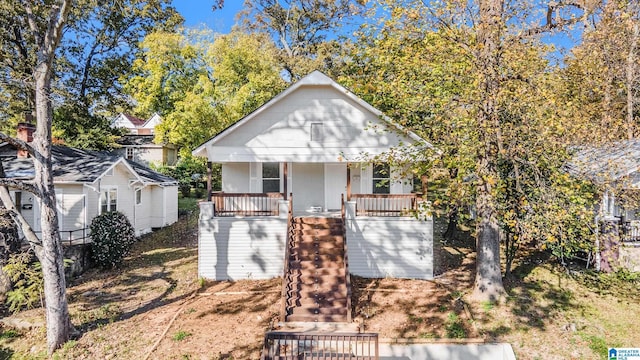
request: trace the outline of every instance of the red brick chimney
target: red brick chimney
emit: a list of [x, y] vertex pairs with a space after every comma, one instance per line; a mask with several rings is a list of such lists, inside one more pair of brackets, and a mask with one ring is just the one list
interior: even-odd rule
[[[17, 126], [17, 138], [28, 143], [33, 142], [33, 134], [35, 130], [35, 126], [31, 123], [27, 122], [20, 122]], [[26, 151], [18, 148], [17, 155], [18, 158], [27, 158], [30, 154]], [[32, 118], [31, 115], [27, 115], [25, 120], [29, 121]]]

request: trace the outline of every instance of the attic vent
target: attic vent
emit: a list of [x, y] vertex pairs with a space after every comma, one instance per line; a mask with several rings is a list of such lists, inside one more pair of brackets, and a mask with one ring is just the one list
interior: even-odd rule
[[310, 130], [311, 137], [310, 141], [320, 141], [324, 140], [324, 124], [322, 123], [311, 123], [311, 132]]

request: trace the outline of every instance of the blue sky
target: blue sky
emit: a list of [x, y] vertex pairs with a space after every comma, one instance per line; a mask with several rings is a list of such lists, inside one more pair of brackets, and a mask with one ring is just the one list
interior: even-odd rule
[[223, 8], [212, 12], [212, 6], [215, 0], [173, 0], [172, 4], [185, 19], [185, 25], [188, 27], [195, 27], [204, 24], [215, 32], [222, 33], [228, 33], [236, 21], [235, 16], [243, 7], [244, 0], [226, 0]]

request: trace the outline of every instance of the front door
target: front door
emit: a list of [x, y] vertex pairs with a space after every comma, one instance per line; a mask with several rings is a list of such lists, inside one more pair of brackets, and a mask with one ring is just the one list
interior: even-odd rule
[[347, 183], [347, 163], [327, 163], [324, 170], [325, 188], [325, 208], [328, 210], [339, 210], [341, 207], [341, 193], [346, 197]]

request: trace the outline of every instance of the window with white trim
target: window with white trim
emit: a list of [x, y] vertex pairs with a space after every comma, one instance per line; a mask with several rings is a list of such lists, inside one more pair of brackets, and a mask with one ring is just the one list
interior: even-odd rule
[[131, 147], [127, 147], [126, 150], [126, 159], [129, 160], [134, 160], [135, 156], [135, 148]]
[[100, 195], [100, 199], [101, 213], [104, 213], [117, 210], [117, 188], [106, 189], [101, 191]]
[[262, 163], [262, 189], [263, 193], [276, 192], [280, 192], [280, 164], [276, 162], [271, 163]]
[[375, 164], [373, 167], [373, 173], [372, 177], [373, 181], [373, 194], [390, 194], [390, 168], [389, 164]]
[[135, 190], [135, 201], [136, 205], [140, 205], [142, 201], [141, 188], [140, 190], [139, 188]]

